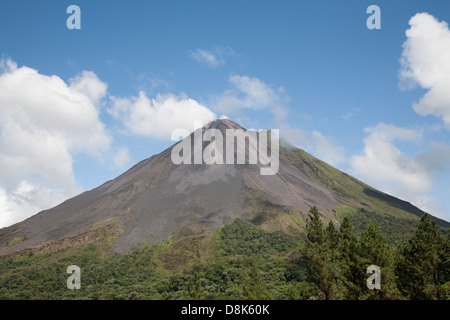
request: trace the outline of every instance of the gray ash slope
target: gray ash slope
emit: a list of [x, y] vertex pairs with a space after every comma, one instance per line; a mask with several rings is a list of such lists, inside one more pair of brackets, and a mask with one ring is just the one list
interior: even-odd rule
[[[239, 165], [173, 164], [170, 153], [175, 144], [162, 152], [140, 162], [121, 175], [97, 188], [83, 193], [51, 209], [40, 212], [24, 221], [0, 230], [0, 245], [17, 236], [25, 237], [25, 241], [18, 245], [0, 248], [0, 253], [13, 250], [18, 250], [38, 244], [75, 235], [101, 222], [110, 219], [118, 219], [123, 228], [123, 232], [113, 243], [114, 252], [126, 252], [140, 246], [146, 241], [157, 243], [164, 240], [175, 230], [182, 226], [194, 229], [199, 227], [213, 231], [237, 218], [249, 221], [248, 211], [249, 199], [255, 194], [265, 194], [272, 202], [288, 210], [295, 210], [305, 217], [312, 206], [317, 206], [326, 219], [339, 223], [333, 213], [335, 208], [341, 205], [352, 205], [350, 200], [312, 178], [305, 170], [301, 170], [285, 157], [281, 148], [279, 169], [277, 175], [265, 176], [260, 174], [259, 165]], [[225, 129], [244, 129], [230, 120], [216, 120], [198, 130], [217, 129], [222, 132], [225, 140]]]

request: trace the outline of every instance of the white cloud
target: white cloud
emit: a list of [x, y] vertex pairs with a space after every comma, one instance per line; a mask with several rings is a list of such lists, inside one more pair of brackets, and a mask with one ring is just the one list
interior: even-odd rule
[[438, 201], [431, 196], [433, 186], [438, 178], [437, 171], [443, 169], [446, 159], [450, 159], [450, 146], [439, 144], [430, 144], [429, 148], [415, 156], [409, 156], [397, 148], [394, 143], [395, 141], [414, 142], [420, 141], [423, 137], [420, 131], [397, 127], [380, 122], [376, 127], [366, 128], [364, 132], [368, 134], [364, 140], [364, 149], [362, 153], [352, 157], [350, 162], [352, 174], [372, 186], [387, 193], [410, 202], [424, 210], [436, 215], [442, 215], [442, 211], [435, 211], [443, 207]]
[[118, 169], [122, 169], [131, 162], [132, 159], [129, 153], [129, 152], [128, 148], [124, 147], [122, 147], [118, 149], [113, 158], [113, 168]]
[[352, 110], [342, 115], [341, 118], [345, 119], [343, 120], [348, 120], [357, 115], [361, 112], [361, 109], [357, 108], [353, 108]]
[[232, 85], [232, 89], [227, 90], [220, 95], [213, 97], [215, 108], [225, 113], [236, 114], [239, 110], [244, 109], [261, 110], [265, 109], [270, 111], [275, 117], [276, 122], [284, 119], [287, 113], [287, 109], [284, 105], [284, 101], [289, 99], [285, 96], [284, 89], [281, 87], [275, 90], [257, 78], [253, 77], [233, 75], [235, 76], [230, 76], [229, 81]]
[[429, 115], [434, 115], [442, 118], [448, 127], [450, 124], [450, 83], [450, 32], [448, 25], [445, 21], [440, 22], [434, 17], [427, 13], [418, 13], [409, 20], [410, 27], [406, 32], [407, 39], [403, 45], [400, 74], [401, 85], [405, 88], [410, 88], [417, 84], [421, 87], [428, 90], [425, 94], [418, 102], [413, 104], [414, 110], [419, 114], [424, 116]]
[[223, 66], [225, 62], [226, 61], [222, 58], [216, 53], [210, 51], [199, 49], [195, 50], [197, 51], [191, 52], [190, 57], [198, 62], [204, 63], [210, 67], [216, 67]]
[[279, 126], [280, 132], [280, 138], [287, 141], [290, 144], [298, 148], [305, 149], [303, 150], [308, 150], [310, 145], [310, 138], [308, 132], [302, 129], [297, 127], [293, 127], [286, 123], [284, 123]]
[[84, 95], [89, 98], [91, 102], [97, 105], [100, 100], [105, 96], [107, 88], [107, 84], [103, 83], [95, 74], [94, 72], [90, 71], [83, 71], [75, 77], [69, 80], [70, 88]]
[[69, 80], [69, 85], [56, 75], [49, 76], [41, 74], [36, 70], [25, 66], [18, 68], [16, 63], [9, 59], [2, 59], [0, 63], [0, 103], [0, 207], [1, 216], [0, 224], [17, 222], [41, 210], [55, 205], [82, 190], [75, 178], [72, 166], [72, 154], [83, 153], [102, 159], [104, 153], [108, 151], [112, 140], [99, 118], [99, 104], [106, 91], [106, 84], [100, 81], [94, 73], [86, 71]]
[[443, 143], [432, 142], [429, 147], [427, 151], [420, 152], [417, 156], [417, 160], [420, 165], [425, 168], [429, 171], [446, 172], [450, 170], [450, 146]]
[[304, 130], [300, 128], [291, 126], [287, 124], [280, 124], [280, 137], [285, 140], [290, 144], [296, 147], [304, 150], [321, 160], [335, 167], [339, 167], [341, 165], [346, 164], [347, 160], [346, 155], [346, 151], [344, 147], [340, 146], [334, 137], [324, 135], [320, 132], [315, 130], [311, 131]]
[[199, 121], [204, 124], [216, 118], [216, 115], [210, 110], [193, 99], [191, 99], [184, 95], [178, 96], [172, 94], [162, 95], [158, 95], [153, 99], [149, 99], [143, 91], [140, 91], [138, 97], [124, 98], [111, 97], [114, 105], [108, 111], [113, 117], [122, 121], [129, 132], [133, 134], [158, 138], [170, 138], [172, 132], [176, 129], [186, 129], [193, 132], [195, 122]]
[[229, 47], [217, 47], [211, 50], [200, 49], [190, 52], [189, 56], [193, 59], [198, 62], [203, 63], [210, 67], [214, 68], [223, 66], [226, 62], [223, 56], [230, 55], [235, 55], [234, 50]]
[[368, 135], [364, 140], [364, 149], [362, 154], [354, 156], [351, 161], [352, 168], [356, 175], [376, 187], [384, 191], [404, 198], [408, 198], [412, 195], [419, 195], [429, 191], [431, 187], [431, 177], [412, 159], [395, 147], [393, 141], [397, 140], [406, 141], [410, 141], [420, 138], [420, 134], [413, 130], [395, 127], [381, 123], [373, 128], [368, 128], [365, 130]]
[[441, 203], [431, 196], [427, 195], [426, 195], [421, 196], [419, 195], [415, 197], [413, 205], [414, 204], [415, 205], [422, 210], [431, 214], [432, 214], [437, 217], [444, 219], [448, 221], [450, 217], [444, 213], [448, 212], [448, 208], [444, 205], [446, 204]]
[[68, 196], [67, 190], [54, 188], [48, 188], [23, 180], [13, 189], [8, 191], [0, 187], [0, 227], [8, 226], [25, 219], [42, 210], [63, 202]]
[[345, 149], [337, 144], [337, 142], [333, 138], [324, 136], [323, 134], [319, 132], [314, 130], [312, 133], [312, 153], [321, 160], [326, 162], [331, 165], [335, 167], [345, 163]]

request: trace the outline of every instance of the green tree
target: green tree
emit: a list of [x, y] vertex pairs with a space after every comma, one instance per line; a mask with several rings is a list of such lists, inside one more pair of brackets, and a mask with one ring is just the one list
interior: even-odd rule
[[252, 300], [266, 300], [271, 299], [271, 297], [264, 280], [259, 271], [256, 267], [254, 263], [253, 263], [245, 280], [244, 281], [243, 290], [245, 299]]
[[401, 295], [397, 287], [395, 273], [394, 258], [386, 239], [384, 237], [379, 231], [376, 225], [370, 224], [367, 230], [363, 231], [360, 237], [360, 255], [362, 259], [362, 263], [365, 268], [371, 265], [375, 265], [380, 268], [381, 276], [381, 288], [379, 289], [370, 290], [366, 287], [364, 298], [369, 299], [383, 300], [400, 299]]
[[332, 222], [331, 220], [325, 230], [325, 241], [329, 248], [330, 249], [334, 250], [338, 250], [341, 236], [339, 230], [337, 229], [336, 228]]
[[341, 281], [341, 271], [339, 267], [337, 248], [335, 242], [337, 238], [337, 232], [333, 230], [334, 226], [329, 226], [325, 232], [317, 207], [314, 206], [309, 212], [309, 219], [306, 223], [307, 241], [300, 243], [300, 251], [304, 258], [308, 261], [307, 272], [309, 281], [313, 282], [324, 295], [325, 300], [338, 299], [342, 299], [344, 293]]
[[442, 295], [441, 299], [450, 300], [450, 229], [447, 231], [446, 244], [445, 243], [446, 248], [443, 256], [443, 276], [445, 283], [443, 284], [441, 288], [443, 292], [443, 297]]
[[310, 210], [308, 215], [309, 219], [306, 224], [307, 237], [310, 242], [312, 243], [316, 243], [320, 245], [324, 243], [325, 238], [325, 234], [323, 228], [323, 223], [321, 219], [317, 208], [315, 206], [310, 209]]
[[445, 299], [445, 294], [442, 286], [445, 282], [445, 257], [448, 256], [446, 252], [446, 244], [444, 239], [437, 229], [436, 224], [428, 214], [424, 214], [421, 219], [418, 228], [408, 241], [399, 249], [396, 266], [396, 273], [398, 277], [398, 286], [403, 295], [416, 300], [422, 300]]
[[198, 272], [194, 272], [194, 273], [191, 278], [187, 281], [187, 285], [185, 290], [183, 292], [183, 296], [187, 299], [198, 300], [202, 299], [206, 296], [202, 287], [200, 275]]
[[352, 226], [348, 218], [345, 216], [340, 228], [340, 240], [339, 244], [340, 260], [340, 265], [343, 273], [344, 281], [344, 285], [346, 289], [346, 298], [348, 299], [355, 300], [361, 298], [363, 292], [366, 287], [366, 275], [363, 260], [360, 254], [360, 245], [357, 236], [353, 233]]

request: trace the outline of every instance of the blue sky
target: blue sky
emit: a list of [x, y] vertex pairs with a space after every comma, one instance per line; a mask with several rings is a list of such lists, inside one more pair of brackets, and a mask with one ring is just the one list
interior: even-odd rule
[[[450, 87], [450, 32], [444, 22], [450, 22], [450, 2], [446, 1], [207, 1], [5, 1], [0, 4], [0, 188], [1, 227], [23, 219], [82, 191], [91, 189], [116, 176], [137, 162], [161, 151], [172, 144], [170, 133], [173, 126], [193, 129], [193, 120], [203, 120], [224, 115], [248, 128], [278, 128], [287, 139], [321, 159], [379, 189], [409, 201], [437, 216], [450, 220], [450, 98], [445, 88]], [[66, 8], [73, 3], [81, 8], [81, 30], [68, 30]], [[368, 30], [366, 8], [373, 3], [381, 8], [381, 30]]]

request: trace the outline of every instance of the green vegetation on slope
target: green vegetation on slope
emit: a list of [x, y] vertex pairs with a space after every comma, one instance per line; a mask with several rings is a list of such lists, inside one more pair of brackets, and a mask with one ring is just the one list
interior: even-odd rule
[[25, 237], [21, 236], [13, 238], [2, 245], [5, 247], [17, 245], [21, 243], [25, 240]]
[[[262, 231], [240, 220], [220, 229], [214, 234], [203, 232], [196, 234], [189, 232], [180, 232], [166, 243], [155, 245], [146, 244], [131, 253], [105, 255], [106, 250], [93, 244], [64, 255], [69, 249], [61, 250], [52, 253], [38, 254], [28, 252], [5, 258], [0, 258], [0, 299], [179, 299], [197, 297], [213, 299], [263, 298], [259, 294], [262, 284], [266, 289], [265, 298], [283, 298], [289, 286], [287, 280], [299, 280], [301, 272], [296, 260], [291, 257], [297, 246], [296, 241], [284, 234]], [[69, 265], [78, 265], [81, 270], [81, 290], [68, 290], [65, 283], [70, 275], [65, 271]], [[192, 289], [198, 287], [200, 281], [203, 294], [198, 297]], [[61, 254], [60, 260], [51, 258]]]
[[355, 233], [360, 234], [371, 225], [376, 225], [381, 233], [391, 245], [397, 245], [402, 243], [409, 238], [417, 227], [419, 223], [418, 221], [412, 219], [400, 218], [387, 214], [374, 212], [364, 208], [355, 208], [344, 206], [337, 209], [337, 215], [339, 216], [339, 220], [342, 221], [347, 218], [353, 226]]
[[[377, 225], [391, 244], [397, 244], [402, 242], [410, 236], [419, 223], [420, 217], [425, 213], [406, 201], [401, 200], [379, 191], [371, 187], [343, 172], [312, 156], [303, 150], [295, 148], [290, 149], [282, 148], [280, 154], [291, 162], [299, 169], [312, 179], [317, 181], [324, 186], [342, 196], [343, 202], [342, 206], [336, 209], [339, 220], [342, 221], [344, 217], [348, 217], [354, 225], [357, 233], [361, 232], [371, 224]], [[450, 227], [450, 223], [432, 216], [440, 232], [446, 233]]]
[[246, 256], [261, 255], [284, 252], [295, 249], [296, 247], [296, 242], [292, 237], [280, 232], [268, 232], [258, 229], [239, 219], [237, 219], [231, 224], [223, 227], [216, 233], [213, 245], [214, 250], [218, 256], [225, 256], [242, 255]]
[[[316, 210], [311, 210], [310, 217], [307, 221], [305, 239], [299, 240], [280, 232], [267, 232], [239, 219], [212, 234], [204, 231], [197, 233], [185, 228], [172, 235], [168, 242], [155, 245], [147, 244], [127, 254], [108, 254], [110, 249], [92, 244], [75, 250], [67, 249], [44, 253], [23, 252], [15, 255], [0, 257], [0, 299], [409, 299], [449, 299], [450, 265], [443, 263], [449, 259], [450, 237], [444, 237], [437, 231], [435, 223], [427, 215], [423, 216], [413, 235], [396, 250], [390, 246], [377, 227], [371, 223], [359, 236], [355, 234], [349, 218], [345, 218], [339, 231], [331, 222], [325, 227]], [[373, 263], [381, 268], [382, 289], [370, 291], [366, 286], [366, 268]], [[70, 290], [65, 286], [69, 275], [66, 271], [69, 265], [78, 265], [81, 270], [81, 290]]]

